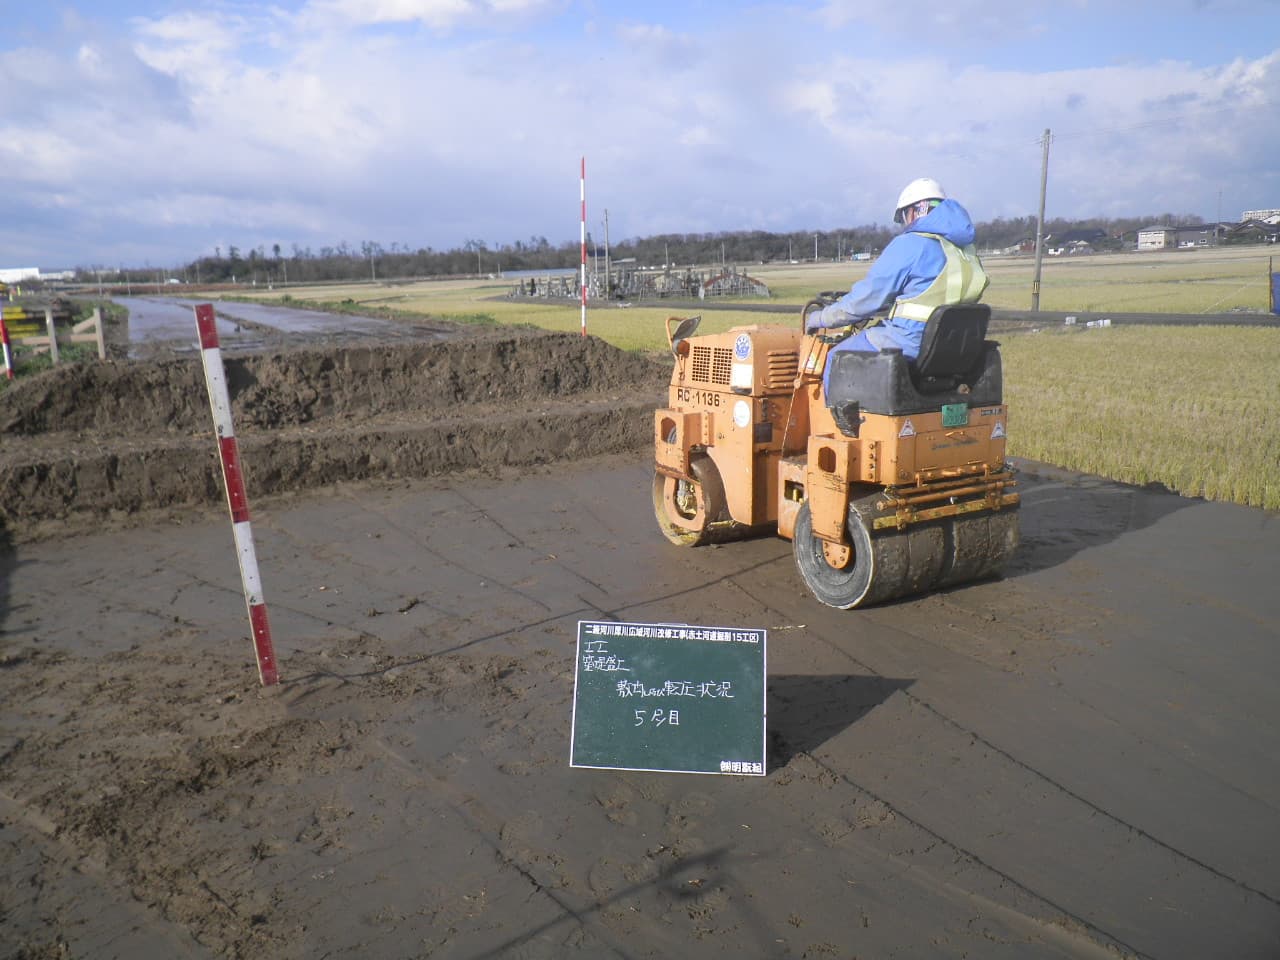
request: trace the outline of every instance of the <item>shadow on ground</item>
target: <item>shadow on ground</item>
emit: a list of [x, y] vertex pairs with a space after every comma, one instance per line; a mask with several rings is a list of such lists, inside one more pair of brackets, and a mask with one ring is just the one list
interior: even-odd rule
[[1201, 501], [1180, 496], [1155, 483], [1142, 486], [1126, 484], [1033, 461], [1015, 461], [1021, 504], [1021, 543], [1006, 565], [1005, 577], [1014, 577], [1051, 568], [1067, 561], [1081, 551], [1109, 543], [1128, 533], [1154, 525], [1165, 517]]
[[784, 766], [796, 755], [810, 752], [841, 733], [895, 693], [911, 686], [914, 680], [861, 675], [780, 675], [768, 679], [768, 758], [770, 770]]

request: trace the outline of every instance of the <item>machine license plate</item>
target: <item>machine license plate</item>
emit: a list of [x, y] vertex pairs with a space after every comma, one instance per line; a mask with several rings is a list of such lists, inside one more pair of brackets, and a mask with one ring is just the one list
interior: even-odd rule
[[969, 415], [969, 409], [967, 404], [944, 404], [942, 408], [942, 427], [956, 427], [968, 425]]

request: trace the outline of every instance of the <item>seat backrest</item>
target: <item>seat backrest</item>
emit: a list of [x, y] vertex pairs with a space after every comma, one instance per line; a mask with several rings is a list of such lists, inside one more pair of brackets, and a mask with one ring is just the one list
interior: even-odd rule
[[918, 376], [928, 379], [959, 377], [974, 370], [981, 361], [991, 309], [985, 304], [943, 305], [935, 309], [927, 322], [915, 366]]

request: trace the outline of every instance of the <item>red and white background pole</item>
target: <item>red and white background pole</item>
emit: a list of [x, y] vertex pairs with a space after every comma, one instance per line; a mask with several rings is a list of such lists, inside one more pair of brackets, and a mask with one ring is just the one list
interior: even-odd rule
[[211, 407], [244, 594], [247, 606], [260, 681], [263, 686], [274, 686], [279, 680], [250, 523], [248, 504], [231, 415], [231, 409], [215, 322], [215, 312], [212, 304], [202, 304], [195, 308], [203, 366]]
[[8, 331], [3, 318], [3, 305], [0, 305], [0, 343], [2, 346], [6, 377], [10, 380], [14, 379], [12, 350]]
[[587, 331], [587, 259], [586, 226], [585, 173], [585, 156], [581, 158], [580, 178], [581, 226], [580, 232], [581, 244], [581, 333], [585, 338]]

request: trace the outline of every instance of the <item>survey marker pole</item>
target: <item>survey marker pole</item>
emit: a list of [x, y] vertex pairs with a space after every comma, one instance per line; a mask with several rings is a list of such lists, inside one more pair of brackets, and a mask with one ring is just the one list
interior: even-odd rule
[[586, 232], [585, 166], [585, 155], [581, 158], [580, 173], [580, 195], [581, 213], [580, 228], [581, 250], [581, 277], [580, 281], [581, 295], [581, 335], [585, 337], [587, 332], [587, 255]]
[[10, 380], [14, 379], [12, 352], [8, 331], [3, 319], [3, 306], [0, 306], [0, 344], [2, 344], [3, 356], [6, 378]]
[[195, 309], [202, 359], [218, 446], [225, 488], [250, 624], [260, 681], [263, 686], [274, 686], [279, 680], [250, 524], [248, 504], [231, 415], [231, 410], [215, 323], [215, 312], [212, 304], [200, 304]]

